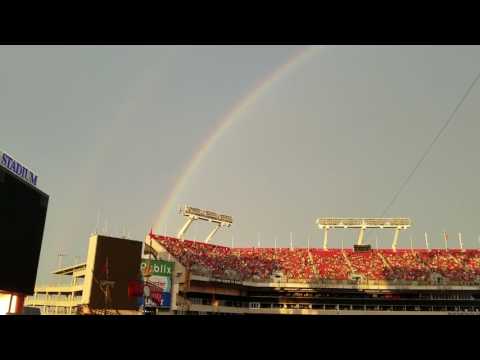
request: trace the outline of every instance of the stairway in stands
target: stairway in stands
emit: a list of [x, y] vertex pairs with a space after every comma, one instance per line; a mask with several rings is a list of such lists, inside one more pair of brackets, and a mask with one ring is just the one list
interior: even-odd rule
[[342, 254], [352, 274], [355, 274], [356, 272], [347, 256], [345, 251], [342, 248]]
[[413, 250], [413, 255], [414, 253], [415, 257], [419, 263], [428, 268], [430, 267], [430, 264], [427, 263], [420, 255], [420, 254], [414, 251]]
[[316, 267], [312, 256], [310, 252], [311, 251], [308, 251], [308, 255], [309, 263], [312, 267], [314, 275], [316, 276], [314, 277], [318, 277], [318, 272]]
[[432, 271], [431, 266], [431, 265], [420, 256], [420, 254], [414, 251], [413, 252], [413, 253], [418, 262], [423, 265], [426, 269], [427, 272], [431, 274], [432, 273], [436, 271]]
[[385, 267], [389, 269], [390, 270], [392, 270], [391, 266], [387, 260], [381, 253], [377, 251], [376, 253], [381, 259]]

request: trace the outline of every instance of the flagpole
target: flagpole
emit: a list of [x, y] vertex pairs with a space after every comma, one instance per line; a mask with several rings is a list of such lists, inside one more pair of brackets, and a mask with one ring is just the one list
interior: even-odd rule
[[[108, 285], [106, 282], [105, 290], [105, 294], [104, 292], [105, 298], [105, 304], [104, 311], [104, 315], [106, 315], [107, 311], [108, 293]], [[109, 277], [109, 273], [108, 268], [109, 270], [108, 259], [108, 255], [106, 258], [106, 281], [108, 282]]]
[[100, 212], [101, 211], [97, 210], [97, 222], [95, 232], [95, 233], [97, 236], [99, 232], [100, 220]]
[[445, 248], [447, 250], [448, 250], [448, 246], [447, 242], [448, 240], [448, 236], [445, 230], [444, 232]]
[[428, 241], [428, 236], [426, 231], [425, 233], [425, 237], [426, 247], [428, 251], [430, 251]]

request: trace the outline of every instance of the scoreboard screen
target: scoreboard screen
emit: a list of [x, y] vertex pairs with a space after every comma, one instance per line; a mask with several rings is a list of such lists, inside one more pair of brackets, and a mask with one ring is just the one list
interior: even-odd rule
[[[106, 304], [108, 308], [120, 310], [138, 310], [136, 299], [129, 297], [128, 285], [131, 280], [139, 279], [140, 275], [140, 264], [141, 258], [142, 242], [131, 240], [98, 235], [96, 240], [92, 246], [92, 251], [89, 250], [87, 261], [87, 267], [86, 284], [88, 296], [84, 292], [85, 299], [85, 303], [88, 303], [91, 309], [104, 309]], [[101, 286], [101, 281], [114, 281], [108, 304], [105, 301], [105, 294]]]
[[49, 197], [37, 188], [20, 177], [0, 166], [0, 286], [0, 290], [29, 295], [33, 294], [45, 224]]

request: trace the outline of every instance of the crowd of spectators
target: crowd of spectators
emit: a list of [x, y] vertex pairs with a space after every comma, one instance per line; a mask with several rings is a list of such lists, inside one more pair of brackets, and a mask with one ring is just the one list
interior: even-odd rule
[[452, 280], [466, 281], [473, 281], [480, 276], [480, 258], [478, 252], [475, 250], [467, 250], [463, 252], [459, 250], [433, 250], [429, 252], [425, 251], [418, 252], [418, 255], [423, 262], [433, 271], [440, 274], [445, 278]]
[[348, 280], [354, 275], [360, 275], [367, 280], [377, 280], [430, 281], [433, 274], [437, 274], [448, 280], [463, 282], [470, 282], [480, 279], [480, 250], [447, 250], [399, 249], [395, 251], [386, 249], [356, 252], [350, 249], [330, 249], [326, 251], [322, 249], [288, 248], [234, 248], [161, 236], [153, 237], [175, 258], [194, 273], [202, 275], [239, 280], [270, 280], [277, 274], [291, 280], [311, 281], [315, 279], [332, 280]]
[[374, 279], [376, 280], [385, 279], [388, 267], [384, 263], [381, 258], [377, 253], [373, 251], [359, 252], [355, 252], [350, 249], [344, 250], [344, 252], [348, 258], [354, 272], [361, 275], [367, 279]]
[[377, 250], [379, 254], [385, 259], [388, 265], [385, 270], [385, 275], [384, 279], [389, 280], [420, 281], [426, 281], [430, 280], [431, 272], [427, 264], [420, 260], [417, 252], [405, 249], [397, 249], [396, 251], [390, 250]]
[[338, 249], [332, 249], [325, 251], [322, 249], [309, 249], [313, 259], [313, 263], [315, 267], [317, 277], [321, 279], [336, 280], [347, 280], [351, 271], [342, 253], [342, 250]]

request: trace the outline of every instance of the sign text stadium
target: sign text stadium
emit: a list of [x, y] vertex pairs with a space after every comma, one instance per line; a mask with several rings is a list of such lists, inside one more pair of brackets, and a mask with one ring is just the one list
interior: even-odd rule
[[37, 186], [38, 175], [37, 175], [19, 162], [14, 159], [7, 153], [0, 150], [0, 165], [23, 179], [33, 186]]

